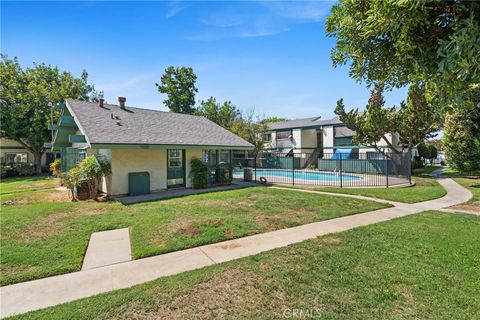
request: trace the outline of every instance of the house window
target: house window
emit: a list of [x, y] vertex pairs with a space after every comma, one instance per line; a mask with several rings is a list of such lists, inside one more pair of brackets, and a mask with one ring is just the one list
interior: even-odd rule
[[289, 139], [292, 135], [292, 131], [290, 130], [287, 130], [283, 131], [277, 131], [276, 134], [276, 139]]
[[270, 133], [265, 133], [263, 136], [264, 141], [269, 142], [272, 140], [272, 134]]
[[181, 150], [168, 150], [168, 166], [171, 168], [178, 168], [183, 166], [183, 163], [182, 154]]
[[78, 155], [79, 161], [85, 160], [87, 156], [85, 151], [80, 151]]
[[16, 163], [24, 163], [28, 162], [28, 154], [26, 153], [6, 153], [5, 156], [5, 161], [7, 164]]
[[202, 157], [202, 159], [205, 164], [209, 166], [215, 166], [217, 163], [217, 154], [216, 150], [203, 150]]
[[220, 152], [219, 150], [219, 164], [230, 164], [230, 151], [225, 150], [221, 150]]

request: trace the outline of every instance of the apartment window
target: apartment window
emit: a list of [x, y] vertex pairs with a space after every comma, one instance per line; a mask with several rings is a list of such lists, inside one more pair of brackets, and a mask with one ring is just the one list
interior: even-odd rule
[[24, 163], [28, 162], [28, 154], [26, 153], [20, 152], [22, 153], [6, 153], [5, 156], [5, 161], [7, 164], [16, 163]]
[[382, 160], [384, 159], [384, 155], [380, 152], [367, 152], [366, 155], [368, 160]]
[[349, 146], [353, 144], [352, 139], [352, 137], [335, 137], [334, 140], [334, 146]]
[[277, 131], [276, 134], [276, 139], [287, 139], [291, 137], [292, 135], [292, 131], [290, 130], [285, 130], [283, 131]]

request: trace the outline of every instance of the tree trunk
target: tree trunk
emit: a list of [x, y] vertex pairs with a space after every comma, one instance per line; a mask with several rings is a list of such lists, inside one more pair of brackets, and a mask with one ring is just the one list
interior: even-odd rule
[[35, 173], [37, 174], [41, 174], [42, 172], [41, 160], [44, 152], [43, 151], [41, 152], [33, 152], [34, 157]]

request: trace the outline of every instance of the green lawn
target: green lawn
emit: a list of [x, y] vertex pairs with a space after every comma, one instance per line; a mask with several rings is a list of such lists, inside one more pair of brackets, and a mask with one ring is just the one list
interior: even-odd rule
[[480, 170], [472, 171], [469, 172], [457, 170], [457, 169], [450, 168], [446, 168], [443, 172], [443, 175], [454, 176], [464, 176], [468, 175], [473, 176], [480, 176]]
[[80, 270], [87, 245], [92, 232], [130, 227], [133, 255], [135, 259], [201, 245], [249, 235], [382, 208], [386, 205], [370, 201], [347, 199], [340, 200], [332, 196], [322, 196], [258, 187], [198, 195], [168, 200], [124, 206], [117, 201], [105, 202], [69, 202], [61, 192], [52, 189], [58, 184], [57, 180], [43, 177], [31, 179], [2, 181], [0, 185], [2, 206], [0, 214], [1, 222], [1, 269], [0, 284], [4, 285], [64, 273]]
[[418, 176], [427, 177], [434, 171], [438, 169], [442, 168], [442, 166], [436, 165], [428, 165], [423, 168], [415, 169], [413, 171], [414, 175]]
[[468, 202], [459, 205], [453, 206], [453, 208], [471, 210], [476, 211], [480, 211], [480, 179], [460, 178], [454, 178], [454, 180], [472, 192], [473, 196]]
[[226, 318], [256, 319], [292, 317], [294, 310], [302, 310], [320, 319], [472, 319], [477, 317], [480, 309], [480, 250], [480, 217], [448, 214], [437, 212], [427, 212], [323, 237], [239, 260], [156, 280], [139, 286], [104, 294], [17, 317], [17, 319], [205, 319]]
[[414, 203], [439, 198], [445, 195], [446, 191], [441, 186], [438, 182], [431, 178], [424, 178], [416, 176], [411, 178], [416, 182], [416, 185], [412, 187], [392, 188], [312, 188], [315, 190], [329, 192], [367, 196], [382, 199], [407, 203]]

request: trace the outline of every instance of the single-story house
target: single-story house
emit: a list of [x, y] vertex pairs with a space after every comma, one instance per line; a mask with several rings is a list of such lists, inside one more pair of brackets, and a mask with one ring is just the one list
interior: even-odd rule
[[50, 127], [54, 131], [54, 140], [46, 145], [53, 150], [58, 150], [62, 155], [62, 169], [67, 170], [72, 167], [80, 160], [91, 154], [103, 155], [111, 162], [112, 175], [102, 180], [100, 190], [110, 195], [132, 194], [133, 180], [140, 175], [149, 176], [149, 192], [181, 187], [191, 188], [190, 169], [190, 162], [193, 157], [201, 158], [209, 165], [231, 162], [231, 154], [233, 150], [249, 150], [254, 147], [248, 142], [204, 117], [125, 106], [125, 97], [119, 97], [119, 105], [107, 104], [101, 99], [99, 103], [72, 100], [68, 100], [58, 106], [61, 110], [61, 115], [57, 124]]
[[[14, 165], [18, 163], [34, 163], [34, 155], [27, 149], [23, 145], [16, 141], [4, 138], [1, 138], [0, 143], [0, 164], [5, 165]], [[43, 169], [47, 170], [50, 163], [54, 161], [59, 154], [51, 152], [46, 151], [42, 156], [41, 163]]]

